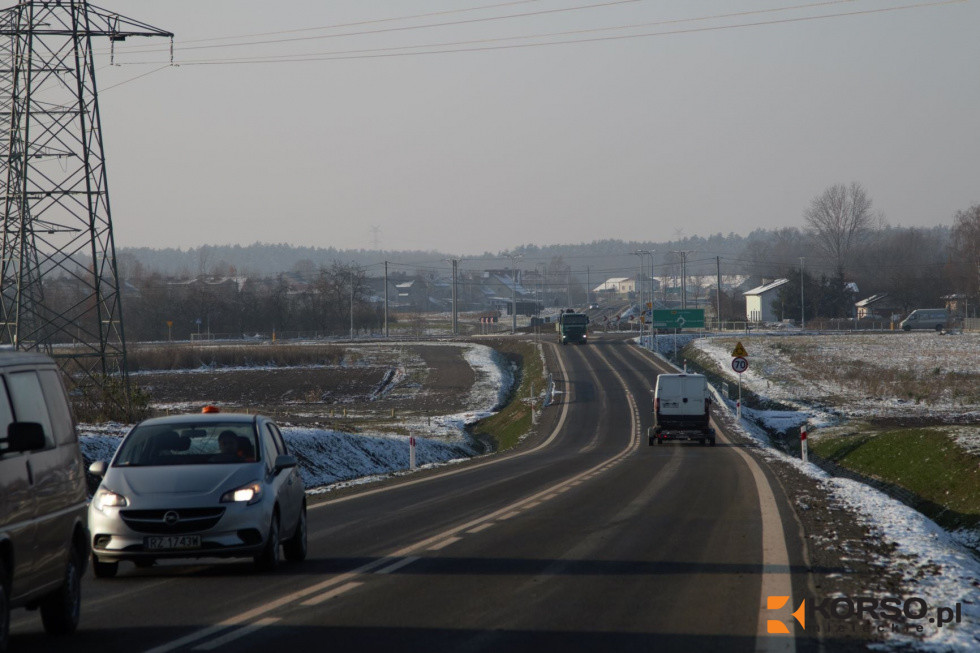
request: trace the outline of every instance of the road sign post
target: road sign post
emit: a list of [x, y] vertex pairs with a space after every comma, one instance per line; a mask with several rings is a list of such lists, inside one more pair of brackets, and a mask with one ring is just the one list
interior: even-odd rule
[[807, 464], [808, 461], [808, 435], [805, 424], [800, 429], [801, 453], [802, 461]]
[[413, 435], [412, 437], [409, 438], [410, 450], [410, 470], [416, 470], [416, 441]]
[[[733, 370], [738, 374], [739, 383], [738, 388], [737, 419], [741, 420], [741, 391], [742, 381], [741, 383], [742, 374], [748, 369], [748, 363], [747, 359], [741, 356], [736, 356], [733, 360], [731, 365]], [[737, 351], [741, 347], [741, 343], [738, 343]], [[742, 350], [744, 353], [744, 348]]]

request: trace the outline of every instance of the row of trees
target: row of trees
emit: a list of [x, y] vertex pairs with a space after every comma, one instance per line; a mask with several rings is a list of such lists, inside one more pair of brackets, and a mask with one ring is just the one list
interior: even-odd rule
[[807, 317], [852, 317], [854, 312], [853, 299], [886, 292], [891, 303], [907, 311], [917, 307], [944, 305], [942, 298], [951, 294], [974, 299], [980, 295], [980, 203], [954, 214], [953, 227], [917, 228], [895, 228], [888, 225], [883, 215], [873, 210], [873, 202], [863, 187], [857, 182], [848, 185], [836, 184], [815, 197], [804, 212], [804, 229], [788, 228], [757, 234], [743, 254], [746, 270], [753, 274], [784, 277], [790, 280], [780, 293], [779, 304], [787, 308], [787, 316], [800, 316], [800, 278], [802, 274], [804, 303]]
[[125, 326], [128, 338], [134, 340], [188, 339], [195, 334], [238, 334], [298, 332], [314, 332], [328, 334], [347, 334], [351, 327], [353, 310], [353, 326], [356, 331], [379, 330], [383, 324], [383, 311], [370, 300], [372, 290], [367, 286], [363, 269], [353, 264], [335, 263], [317, 270], [309, 282], [298, 285], [287, 275], [262, 278], [240, 277], [202, 277], [178, 283], [156, 272], [145, 274], [138, 287], [130, 285], [124, 296]]

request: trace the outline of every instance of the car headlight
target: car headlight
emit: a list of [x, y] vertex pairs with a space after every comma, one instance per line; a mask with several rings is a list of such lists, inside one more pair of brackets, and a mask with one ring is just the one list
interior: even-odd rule
[[106, 489], [100, 488], [93, 497], [93, 503], [97, 509], [104, 512], [106, 508], [116, 508], [128, 506], [128, 501], [126, 497]]
[[248, 484], [224, 493], [220, 499], [221, 503], [241, 503], [252, 504], [260, 500], [262, 495], [262, 486], [257, 482], [253, 482]]

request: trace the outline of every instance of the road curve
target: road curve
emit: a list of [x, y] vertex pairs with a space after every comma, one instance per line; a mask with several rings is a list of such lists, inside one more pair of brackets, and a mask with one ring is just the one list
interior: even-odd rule
[[167, 563], [146, 570], [124, 565], [117, 579], [84, 578], [82, 625], [73, 637], [57, 640], [43, 636], [36, 614], [19, 611], [12, 616], [11, 651], [56, 651], [211, 650], [240, 651], [354, 649], [486, 651], [560, 648], [564, 650], [816, 650], [818, 641], [765, 634], [764, 592], [806, 589], [805, 556], [788, 500], [761, 463], [722, 436], [716, 448], [684, 443], [649, 448], [644, 438], [658, 363], [623, 340], [600, 338], [586, 346], [547, 347], [565, 395], [545, 412], [555, 426], [539, 444], [509, 455], [381, 489], [369, 489], [310, 509], [310, 557], [271, 574], [255, 574], [247, 562]]

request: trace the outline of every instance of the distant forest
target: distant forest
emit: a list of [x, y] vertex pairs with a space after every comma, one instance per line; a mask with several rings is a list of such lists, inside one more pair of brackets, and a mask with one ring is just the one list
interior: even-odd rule
[[[956, 298], [956, 311], [976, 315], [980, 285], [980, 203], [955, 214], [950, 225], [927, 228], [891, 227], [871, 207], [871, 201], [858, 183], [834, 185], [813, 200], [804, 214], [805, 228], [758, 229], [745, 236], [735, 234], [640, 241], [604, 240], [568, 245], [521, 245], [510, 250], [461, 258], [460, 269], [466, 274], [517, 269], [566, 289], [570, 305], [586, 302], [586, 285], [593, 288], [610, 277], [670, 277], [673, 289], [681, 278], [699, 275], [746, 276], [741, 286], [786, 278], [774, 305], [782, 316], [813, 318], [852, 318], [857, 300], [887, 294], [889, 315], [919, 307], [944, 307]], [[378, 329], [382, 312], [376, 301], [379, 285], [370, 281], [382, 276], [386, 263], [391, 280], [420, 280], [420, 289], [449, 279], [452, 255], [436, 251], [371, 251], [256, 243], [248, 246], [208, 246], [186, 249], [121, 248], [117, 253], [120, 277], [128, 285], [127, 322], [131, 334], [144, 339], [164, 338], [163, 325], [173, 323], [176, 337], [187, 337], [188, 330], [245, 333], [272, 329], [340, 333], [350, 329]], [[744, 316], [745, 299], [733, 284], [717, 300], [723, 320]], [[674, 225], [653, 225], [653, 229], [680, 234]], [[419, 299], [428, 303], [427, 289]]]

